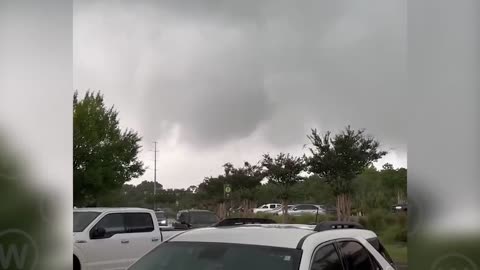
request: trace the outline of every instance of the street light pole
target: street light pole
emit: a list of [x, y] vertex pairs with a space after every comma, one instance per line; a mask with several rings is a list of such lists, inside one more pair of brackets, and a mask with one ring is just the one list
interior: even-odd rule
[[155, 145], [154, 154], [154, 185], [153, 192], [154, 196], [153, 201], [153, 209], [155, 212], [156, 208], [156, 175], [156, 171], [157, 173], [156, 165], [157, 143], [155, 140], [154, 145]]

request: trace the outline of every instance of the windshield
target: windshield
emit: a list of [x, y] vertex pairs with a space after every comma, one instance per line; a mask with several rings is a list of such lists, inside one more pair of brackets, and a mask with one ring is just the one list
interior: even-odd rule
[[218, 222], [218, 218], [217, 217], [214, 213], [210, 212], [190, 212], [190, 223], [193, 224], [213, 224]]
[[248, 245], [217, 243], [187, 242], [167, 242], [160, 245], [142, 258], [129, 268], [129, 270], [189, 270], [193, 269], [200, 270], [266, 270], [270, 269], [283, 270], [291, 270], [299, 268], [301, 254], [301, 250], [253, 245]]
[[74, 212], [73, 215], [73, 232], [80, 232], [84, 230], [100, 213], [101, 212]]

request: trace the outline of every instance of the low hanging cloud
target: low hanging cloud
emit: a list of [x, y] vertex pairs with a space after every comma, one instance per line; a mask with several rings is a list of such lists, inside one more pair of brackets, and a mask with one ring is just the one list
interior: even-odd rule
[[[301, 152], [310, 128], [336, 131], [349, 124], [356, 128], [366, 128], [369, 133], [379, 138], [386, 149], [393, 153], [385, 159], [406, 167], [406, 116], [405, 112], [406, 64], [406, 4], [402, 1], [374, 1], [364, 3], [349, 1], [302, 1], [298, 3], [285, 1], [76, 1], [74, 9], [74, 88], [84, 91], [88, 89], [102, 90], [108, 103], [113, 104], [120, 110], [121, 124], [138, 130], [144, 138], [145, 149], [150, 149], [150, 142], [158, 140], [162, 149], [180, 149], [158, 164], [168, 166], [168, 172], [158, 172], [172, 187], [198, 183], [208, 173], [221, 172], [220, 165], [227, 161], [241, 162], [243, 158], [255, 158], [263, 152], [296, 151]], [[183, 165], [197, 163], [195, 172], [178, 172]], [[201, 159], [187, 158], [194, 155], [202, 155]]]

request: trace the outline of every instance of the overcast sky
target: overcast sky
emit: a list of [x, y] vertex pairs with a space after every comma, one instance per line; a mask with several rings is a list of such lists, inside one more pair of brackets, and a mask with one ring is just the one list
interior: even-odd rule
[[91, 1], [74, 1], [74, 88], [83, 93], [87, 89], [102, 91], [108, 105], [115, 104], [123, 127], [133, 128], [142, 135], [144, 148], [141, 157], [150, 168], [142, 178], [134, 181], [153, 180], [153, 141], [158, 141], [157, 180], [166, 187], [184, 187], [201, 182], [205, 176], [216, 175], [222, 172], [222, 163], [231, 162], [238, 166], [245, 160], [252, 162], [258, 161], [263, 153], [277, 154], [281, 151], [301, 155], [310, 128], [337, 131], [349, 124], [355, 128], [366, 128], [367, 132], [380, 140], [384, 149], [391, 153], [378, 163], [391, 162], [396, 167], [407, 167], [406, 110], [406, 2], [401, 1], [331, 1]]

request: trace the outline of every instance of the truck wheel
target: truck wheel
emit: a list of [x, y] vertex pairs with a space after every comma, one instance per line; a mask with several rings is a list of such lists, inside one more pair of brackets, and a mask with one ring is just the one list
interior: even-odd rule
[[74, 255], [73, 256], [73, 270], [81, 270], [81, 267], [79, 259]]

